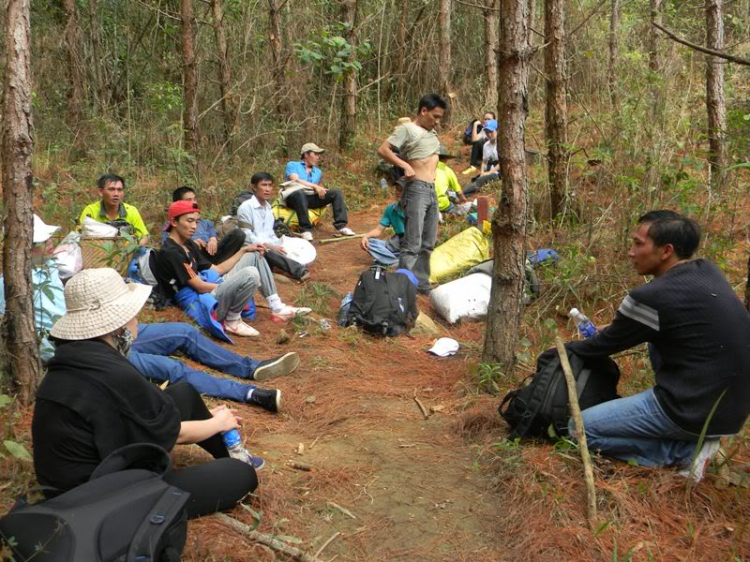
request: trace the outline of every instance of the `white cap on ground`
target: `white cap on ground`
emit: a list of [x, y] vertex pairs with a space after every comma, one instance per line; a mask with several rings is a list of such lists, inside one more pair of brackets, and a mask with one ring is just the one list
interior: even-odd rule
[[447, 357], [455, 354], [459, 349], [459, 344], [455, 339], [443, 337], [438, 339], [433, 346], [428, 352], [440, 357]]

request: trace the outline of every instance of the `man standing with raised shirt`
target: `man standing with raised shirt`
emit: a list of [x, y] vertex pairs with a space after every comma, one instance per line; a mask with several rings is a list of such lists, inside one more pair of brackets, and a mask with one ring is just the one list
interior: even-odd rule
[[[405, 221], [405, 230], [401, 250], [399, 267], [411, 270], [418, 279], [418, 291], [424, 294], [429, 293], [430, 257], [435, 245], [438, 222], [438, 203], [434, 184], [440, 148], [440, 142], [434, 129], [440, 123], [448, 104], [437, 94], [431, 93], [422, 97], [419, 103], [417, 116], [412, 122], [399, 125], [392, 134], [378, 149], [378, 155], [384, 160], [403, 169], [406, 183], [402, 199]], [[394, 153], [394, 149], [398, 150], [403, 159]]]

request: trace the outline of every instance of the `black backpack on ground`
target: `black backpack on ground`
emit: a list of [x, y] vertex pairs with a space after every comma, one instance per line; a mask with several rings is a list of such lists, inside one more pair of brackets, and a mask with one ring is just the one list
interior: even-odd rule
[[[537, 359], [537, 372], [522, 382], [519, 388], [508, 393], [504, 398], [499, 408], [499, 413], [511, 427], [508, 439], [523, 438], [553, 438], [549, 431], [551, 425], [558, 437], [567, 435], [569, 412], [567, 385], [556, 347], [542, 353]], [[617, 364], [610, 357], [583, 360], [572, 352], [567, 352], [573, 374], [576, 379], [576, 389], [581, 410], [617, 398], [617, 386], [620, 374]]]
[[416, 288], [405, 274], [397, 273], [390, 273], [380, 266], [374, 266], [362, 273], [354, 290], [345, 325], [356, 325], [373, 334], [385, 336], [397, 336], [413, 327], [417, 315], [416, 298]]
[[169, 469], [171, 462], [168, 452], [154, 444], [135, 444], [118, 449], [104, 459], [87, 482], [54, 498], [32, 505], [22, 500], [0, 520], [0, 536], [11, 548], [16, 560], [42, 562], [179, 562], [187, 536], [187, 519], [185, 507], [189, 494], [165, 482], [162, 477]]

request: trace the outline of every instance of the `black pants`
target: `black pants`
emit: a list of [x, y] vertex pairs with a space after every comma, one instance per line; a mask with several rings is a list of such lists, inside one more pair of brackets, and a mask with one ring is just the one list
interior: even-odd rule
[[468, 198], [469, 197], [480, 191], [483, 186], [489, 182], [498, 180], [501, 177], [496, 173], [492, 173], [484, 176], [480, 176], [471, 183], [462, 189], [464, 196]]
[[275, 251], [268, 251], [263, 255], [271, 268], [279, 270], [287, 274], [291, 277], [298, 280], [308, 273], [306, 266], [287, 257]]
[[[197, 444], [216, 459], [204, 464], [171, 471], [164, 477], [165, 481], [191, 494], [186, 508], [189, 519], [228, 509], [232, 507], [257, 488], [258, 484], [257, 476], [253, 467], [241, 461], [230, 458], [220, 433]], [[211, 415], [199, 393], [188, 383], [182, 382], [167, 387], [165, 391], [174, 401], [180, 413], [181, 421], [194, 421], [210, 419]]]
[[472, 143], [470, 162], [472, 166], [476, 167], [480, 167], [482, 163], [483, 157], [483, 147], [486, 141], [487, 140], [480, 140]]
[[285, 201], [285, 206], [295, 211], [299, 222], [299, 227], [302, 232], [311, 231], [313, 227], [309, 219], [308, 210], [322, 208], [330, 204], [332, 206], [334, 218], [333, 224], [336, 229], [340, 229], [346, 226], [348, 222], [347, 211], [345, 204], [343, 193], [337, 189], [328, 189], [324, 197], [320, 198], [317, 194], [308, 195], [302, 190], [298, 190], [287, 197]]
[[239, 228], [230, 231], [218, 241], [217, 250], [215, 254], [211, 255], [204, 249], [200, 249], [200, 253], [213, 264], [217, 265], [227, 260], [239, 251], [245, 243], [245, 233]]

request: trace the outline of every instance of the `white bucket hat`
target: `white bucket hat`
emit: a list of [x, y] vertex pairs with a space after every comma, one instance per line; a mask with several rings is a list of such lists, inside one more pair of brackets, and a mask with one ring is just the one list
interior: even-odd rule
[[33, 243], [37, 244], [45, 242], [55, 233], [60, 230], [60, 226], [47, 225], [38, 215], [34, 214], [33, 217]]
[[117, 272], [110, 268], [84, 270], [72, 277], [65, 286], [64, 292], [67, 311], [55, 324], [50, 333], [53, 337], [68, 340], [82, 340], [94, 338], [110, 333], [120, 328], [137, 315], [149, 297], [151, 290], [150, 286], [134, 283], [126, 284]]

